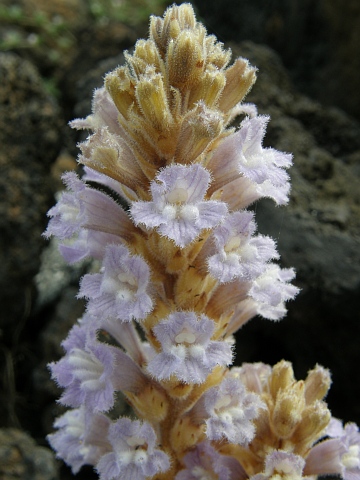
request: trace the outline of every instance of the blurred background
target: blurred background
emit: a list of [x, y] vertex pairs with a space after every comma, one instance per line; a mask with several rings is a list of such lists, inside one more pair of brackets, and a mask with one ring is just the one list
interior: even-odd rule
[[[258, 68], [258, 80], [246, 100], [257, 104], [259, 112], [272, 115], [265, 144], [294, 154], [294, 166], [291, 171], [293, 189], [289, 206], [277, 208], [267, 200], [254, 205], [260, 232], [271, 235], [277, 240], [282, 266], [295, 267], [301, 294], [289, 306], [289, 316], [277, 324], [256, 318], [238, 332], [236, 363], [261, 361], [272, 364], [283, 358], [293, 362], [296, 375], [300, 380], [317, 363], [329, 368], [334, 376], [328, 402], [335, 416], [360, 423], [359, 340], [360, 248], [360, 3], [356, 0], [224, 0], [196, 0], [193, 5], [201, 22], [237, 56], [244, 56]], [[93, 89], [102, 85], [104, 74], [123, 62], [123, 50], [132, 48], [137, 39], [147, 35], [149, 14], [161, 15], [170, 2], [157, 0], [0, 0], [0, 7], [0, 413], [0, 479], [61, 480], [74, 477], [67, 468], [58, 464], [47, 446], [45, 436], [51, 431], [53, 419], [62, 412], [55, 402], [60, 393], [49, 377], [46, 364], [62, 356], [60, 343], [84, 309], [83, 303], [75, 299], [79, 278], [90, 266], [85, 264], [70, 268], [63, 264], [54, 242], [47, 242], [40, 236], [46, 226], [46, 212], [54, 204], [56, 194], [62, 187], [59, 177], [63, 171], [76, 169], [77, 143], [82, 138], [67, 126], [69, 120], [89, 114]], [[97, 478], [86, 467], [76, 478]]]

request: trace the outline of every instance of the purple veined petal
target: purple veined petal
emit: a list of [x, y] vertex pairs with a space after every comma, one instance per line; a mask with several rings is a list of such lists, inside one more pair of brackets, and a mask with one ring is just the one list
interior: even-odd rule
[[68, 172], [63, 175], [63, 180], [67, 187], [66, 191], [62, 193], [61, 197], [57, 204], [49, 210], [48, 215], [51, 218], [47, 229], [43, 235], [48, 238], [53, 234], [62, 240], [70, 238], [79, 232], [83, 228], [117, 236], [126, 240], [134, 229], [134, 226], [126, 213], [121, 206], [116, 203], [111, 197], [100, 191], [89, 187], [73, 172]]
[[340, 474], [344, 480], [356, 480], [360, 479], [360, 435], [358, 426], [354, 423], [349, 423], [342, 427], [337, 419], [332, 419], [334, 420], [326, 432], [333, 434], [337, 433], [340, 435], [318, 443], [312, 448], [306, 459], [305, 471], [317, 474]]
[[66, 352], [65, 356], [57, 362], [49, 365], [53, 377], [61, 387], [66, 388], [59, 402], [69, 406], [76, 407], [84, 404], [93, 411], [108, 411], [114, 405], [114, 393], [118, 390], [131, 392], [136, 394], [146, 388], [150, 380], [132, 358], [120, 349], [97, 340], [97, 332], [107, 322], [102, 322], [88, 314], [85, 314], [80, 324], [75, 325], [70, 332], [68, 337], [62, 344]]
[[53, 235], [61, 239], [69, 238], [79, 231], [80, 228], [86, 217], [84, 204], [80, 200], [80, 196], [83, 194], [86, 187], [84, 183], [80, 180], [74, 172], [67, 172], [62, 177], [62, 179], [67, 188], [67, 190], [61, 194], [60, 198], [56, 205], [49, 210], [47, 215], [50, 217], [49, 225], [43, 235], [47, 238]]
[[91, 465], [95, 466], [99, 459], [106, 453], [111, 451], [111, 446], [107, 439], [109, 427], [111, 422], [104, 414], [94, 413], [82, 406], [78, 409], [70, 410], [56, 420], [54, 425], [57, 430], [56, 432], [47, 436], [48, 441], [57, 454], [57, 458], [62, 458], [71, 468], [75, 475], [83, 465]]
[[258, 415], [260, 409], [264, 408], [264, 405], [257, 394], [251, 392], [247, 392], [239, 378], [234, 377], [230, 374], [222, 382], [219, 387], [211, 388], [205, 393], [200, 402], [198, 409], [203, 404], [208, 418], [205, 419], [206, 425], [206, 434], [209, 439], [217, 441], [225, 438], [231, 443], [235, 443], [246, 446], [253, 438], [255, 434], [255, 429], [253, 421]]
[[[292, 165], [292, 155], [269, 148], [263, 148], [262, 143], [269, 117], [261, 115], [250, 118], [246, 117], [242, 122], [238, 131], [229, 136], [218, 146], [208, 164], [208, 168], [213, 174], [214, 179], [210, 190], [211, 194], [226, 186], [222, 200], [227, 202], [228, 198], [230, 210], [246, 207], [261, 197], [271, 197], [278, 205], [287, 204], [290, 187], [288, 174], [284, 170]], [[233, 190], [229, 185], [233, 183], [234, 191], [243, 192], [241, 196], [237, 192], [236, 199], [231, 199], [232, 193], [228, 190]], [[245, 179], [240, 181], [239, 176]], [[243, 183], [242, 188], [238, 186]]]
[[[160, 191], [165, 195], [166, 202], [171, 204], [181, 202], [192, 204], [195, 204], [203, 200], [210, 181], [210, 174], [205, 168], [198, 164], [194, 164], [189, 166], [179, 165], [175, 164], [163, 169], [156, 178], [157, 181], [162, 183]], [[159, 188], [156, 188], [156, 184], [151, 185], [155, 187], [154, 194], [159, 195]]]
[[147, 422], [133, 421], [127, 418], [120, 418], [117, 422], [110, 426], [108, 438], [113, 448], [113, 452], [104, 455], [97, 464], [97, 471], [99, 472], [101, 480], [143, 480], [156, 474], [168, 470], [170, 466], [170, 462], [167, 455], [159, 449], [156, 448], [157, 439], [154, 430]]
[[81, 284], [79, 296], [88, 298], [87, 311], [93, 316], [101, 315], [105, 318], [110, 317], [129, 323], [132, 319], [143, 320], [149, 314], [153, 307], [153, 303], [151, 298], [147, 292], [150, 278], [150, 270], [147, 264], [140, 255], [130, 255], [129, 250], [125, 246], [119, 245], [109, 245], [106, 249], [102, 267], [102, 273], [98, 274], [88, 274], [83, 277]]
[[235, 458], [230, 457], [219, 454], [208, 442], [203, 442], [195, 446], [195, 449], [185, 455], [183, 461], [185, 468], [178, 473], [175, 477], [175, 480], [189, 480], [210, 479], [215, 478], [219, 480], [246, 480], [248, 477], [244, 470]]
[[148, 361], [148, 372], [158, 380], [165, 380], [174, 375], [180, 380], [186, 383], [193, 383], [198, 384], [204, 382], [207, 376], [216, 365], [229, 365], [232, 360], [232, 353], [231, 346], [226, 342], [211, 341], [210, 338], [213, 333], [215, 325], [213, 321], [204, 315], [198, 316], [193, 312], [174, 312], [154, 327], [154, 333], [161, 345], [162, 349]]
[[159, 233], [174, 241], [176, 245], [183, 248], [194, 240], [200, 233], [202, 229], [212, 228], [220, 222], [227, 212], [227, 207], [223, 202], [213, 201], [204, 201], [204, 197], [210, 181], [210, 174], [205, 168], [198, 164], [184, 166], [175, 164], [167, 167], [162, 170], [151, 184], [152, 202], [133, 202], [130, 211], [135, 223], [142, 224], [147, 228], [158, 228]]
[[207, 260], [209, 273], [221, 283], [231, 282], [236, 279], [250, 280], [256, 278], [265, 271], [267, 267], [267, 263], [270, 259], [278, 257], [274, 242], [271, 238], [260, 235], [252, 237], [256, 227], [253, 217], [253, 213], [245, 211], [230, 213], [225, 219], [222, 224], [215, 229], [213, 233], [214, 240], [217, 248], [217, 253], [211, 256]]
[[67, 406], [76, 407], [80, 407], [83, 403], [95, 411], [108, 411], [114, 405], [114, 371], [116, 355], [116, 348], [106, 344], [98, 342], [96, 338], [96, 334], [95, 325], [88, 326], [86, 325], [75, 325], [71, 331], [68, 338], [63, 344], [67, 354], [57, 362], [50, 365], [52, 376], [62, 388], [66, 388], [59, 401]]

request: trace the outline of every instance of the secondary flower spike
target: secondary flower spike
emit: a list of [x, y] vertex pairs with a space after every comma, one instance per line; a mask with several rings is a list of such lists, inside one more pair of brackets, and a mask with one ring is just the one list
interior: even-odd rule
[[[231, 53], [196, 20], [192, 6], [186, 3], [168, 8], [162, 18], [151, 16], [149, 39], [137, 41], [132, 54], [125, 52], [126, 64], [106, 74], [104, 86], [95, 91], [90, 115], [70, 122], [74, 129], [89, 131], [89, 137], [80, 144], [79, 164], [83, 166], [83, 176], [69, 171], [62, 176], [67, 189], [48, 214], [50, 221], [44, 237], [58, 237], [63, 258], [71, 264], [86, 258], [93, 261], [90, 269], [81, 279], [78, 297], [86, 299], [86, 310], [62, 344], [66, 355], [49, 365], [52, 377], [63, 390], [59, 402], [70, 409], [53, 423], [56, 431], [48, 436], [49, 443], [75, 474], [85, 465], [91, 465], [102, 480], [314, 480], [317, 475], [340, 474], [344, 480], [360, 480], [358, 427], [354, 424], [344, 425], [332, 418], [324, 398], [331, 384], [329, 371], [317, 365], [304, 380], [296, 380], [290, 362], [281, 361], [273, 367], [260, 363], [234, 367], [234, 333], [255, 316], [278, 321], [286, 315], [286, 305], [300, 290], [290, 282], [296, 277], [293, 268], [280, 268], [275, 240], [256, 233], [256, 212], [247, 209], [254, 201], [267, 196], [280, 206], [289, 202], [291, 154], [262, 146], [270, 117], [258, 114], [256, 106], [242, 101], [256, 80], [256, 69], [240, 56], [231, 65]], [[132, 410], [129, 417], [122, 415], [124, 399]], [[235, 117], [240, 117], [237, 128], [230, 126]]]

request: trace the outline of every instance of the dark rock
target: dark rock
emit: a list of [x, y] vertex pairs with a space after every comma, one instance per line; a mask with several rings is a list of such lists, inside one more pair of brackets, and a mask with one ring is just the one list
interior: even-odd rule
[[40, 253], [45, 243], [40, 236], [46, 224], [46, 212], [50, 206], [52, 189], [49, 180], [50, 166], [56, 157], [59, 150], [62, 124], [58, 107], [52, 98], [47, 94], [42, 80], [33, 65], [17, 56], [9, 53], [0, 53], [0, 105], [1, 109], [0, 128], [0, 166], [1, 170], [0, 187], [1, 196], [0, 203], [0, 291], [1, 313], [0, 328], [10, 327], [14, 328], [19, 320], [26, 312], [32, 300], [32, 280], [40, 265]]
[[36, 445], [35, 441], [28, 435], [19, 430], [10, 428], [0, 430], [0, 478], [4, 480], [56, 480], [59, 478], [58, 467], [54, 453], [47, 448]]

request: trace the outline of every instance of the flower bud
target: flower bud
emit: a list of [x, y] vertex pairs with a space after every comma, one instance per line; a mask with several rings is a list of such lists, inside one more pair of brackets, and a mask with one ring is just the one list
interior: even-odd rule
[[167, 131], [172, 123], [172, 117], [169, 108], [162, 78], [160, 74], [156, 74], [153, 68], [148, 68], [147, 72], [136, 85], [136, 97], [142, 112], [148, 122], [158, 131]]
[[322, 400], [326, 395], [330, 387], [331, 383], [331, 379], [330, 372], [326, 369], [318, 365], [313, 369], [314, 370], [309, 371], [308, 375], [305, 381], [305, 395], [306, 403], [310, 404], [318, 400]]
[[177, 39], [169, 42], [167, 56], [167, 65], [169, 80], [169, 84], [176, 88], [182, 89], [198, 79], [202, 73], [205, 59], [202, 48], [198, 41], [196, 34], [191, 31], [186, 30], [181, 32]]
[[226, 79], [226, 85], [223, 91], [222, 96], [219, 102], [219, 107], [221, 111], [226, 112], [232, 108], [244, 98], [256, 80], [256, 69], [250, 66], [248, 61], [240, 57], [234, 63], [231, 67], [227, 69], [225, 73]]
[[303, 414], [303, 418], [295, 431], [292, 438], [292, 442], [297, 446], [297, 451], [305, 450], [316, 441], [327, 426], [330, 420], [331, 416], [330, 412], [325, 403], [321, 401], [317, 401], [313, 404], [305, 408]]
[[278, 392], [272, 416], [272, 428], [277, 436], [282, 439], [286, 439], [290, 437], [301, 420], [302, 416], [302, 412], [305, 406], [304, 389], [305, 389], [304, 382], [300, 381], [290, 388]]
[[127, 67], [120, 67], [115, 70], [107, 74], [105, 78], [105, 86], [107, 90], [111, 96], [117, 108], [123, 117], [128, 118], [128, 111], [130, 107], [134, 104], [135, 100], [133, 94], [134, 86], [128, 71]]
[[290, 362], [282, 360], [273, 367], [272, 374], [270, 378], [270, 389], [271, 395], [275, 398], [280, 390], [285, 390], [295, 381], [292, 366]]

